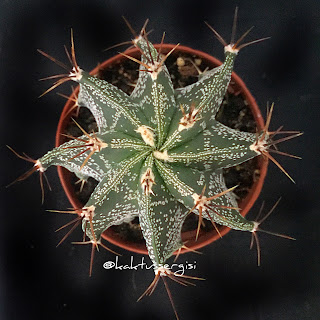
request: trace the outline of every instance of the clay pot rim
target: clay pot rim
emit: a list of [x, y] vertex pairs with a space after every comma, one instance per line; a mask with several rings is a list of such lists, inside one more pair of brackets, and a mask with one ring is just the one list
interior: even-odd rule
[[[259, 157], [258, 162], [258, 166], [260, 169], [260, 175], [259, 180], [255, 181], [247, 196], [238, 206], [242, 209], [240, 213], [244, 216], [248, 213], [258, 197], [261, 191], [267, 171], [268, 160], [263, 157]], [[254, 116], [256, 122], [259, 129], [264, 128], [264, 120], [257, 104], [254, 98], [240, 77], [233, 71], [231, 80], [241, 89], [241, 94], [248, 103]], [[102, 234], [103, 238], [114, 245], [129, 251], [141, 254], [148, 254], [147, 250], [144, 244], [125, 241], [118, 236], [119, 235], [110, 228]], [[208, 245], [213, 242], [220, 239], [220, 237], [213, 228], [210, 232], [200, 233], [197, 243], [193, 240], [195, 236], [195, 231], [189, 231], [182, 233], [182, 238], [185, 242], [187, 238], [189, 250], [196, 250]], [[68, 178], [70, 175], [69, 171], [59, 166], [57, 168], [59, 177], [64, 190], [70, 202], [75, 209], [81, 207], [80, 201], [76, 198]], [[175, 51], [198, 56], [202, 58], [209, 65], [213, 67], [221, 65], [223, 63], [216, 58], [204, 52], [190, 48], [185, 46], [179, 45]], [[69, 109], [73, 106], [69, 98], [64, 107], [58, 124], [55, 143], [56, 147], [60, 145], [62, 137], [61, 133], [64, 129], [69, 120], [67, 116]], [[99, 70], [103, 69], [112, 64], [115, 64], [128, 59], [119, 53], [100, 64], [89, 73], [92, 75], [97, 74]], [[173, 44], [162, 44], [162, 52], [169, 52], [175, 45]], [[124, 51], [128, 55], [139, 55], [138, 48], [134, 48]], [[226, 235], [231, 229], [227, 227], [223, 227], [219, 230], [222, 236]], [[155, 47], [159, 49], [160, 45], [156, 43]], [[180, 253], [188, 252], [184, 248]]]

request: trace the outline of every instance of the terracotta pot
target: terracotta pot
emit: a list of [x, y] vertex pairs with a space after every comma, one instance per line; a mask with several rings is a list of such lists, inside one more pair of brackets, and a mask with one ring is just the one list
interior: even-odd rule
[[[258, 129], [261, 130], [264, 125], [264, 121], [259, 109], [253, 97], [240, 77], [233, 72], [229, 90], [241, 95], [247, 102], [254, 116]], [[263, 185], [267, 170], [268, 160], [262, 157], [258, 157], [258, 168], [260, 172], [259, 180], [255, 181], [251, 189], [248, 194], [239, 204], [243, 217], [247, 214], [259, 195]], [[221, 238], [214, 229], [209, 232], [200, 232], [198, 240], [195, 241], [195, 231], [182, 232], [182, 241], [188, 241], [188, 247], [193, 250], [198, 249]], [[115, 245], [136, 253], [147, 254], [146, 248], [144, 244], [131, 242], [121, 238], [119, 234], [109, 229], [103, 233], [103, 238]], [[82, 206], [75, 193], [75, 189], [71, 184], [71, 173], [62, 167], [58, 167], [58, 173], [63, 187], [69, 200], [74, 208], [80, 208]], [[73, 102], [69, 99], [65, 105], [61, 115], [56, 134], [56, 147], [64, 142], [64, 137], [60, 134], [65, 132], [67, 125], [71, 120], [71, 114], [68, 110], [73, 106]], [[199, 51], [184, 46], [180, 46], [174, 51], [198, 56], [210, 69], [218, 66], [223, 63], [215, 58], [203, 52]], [[106, 68], [113, 64], [117, 64], [127, 59], [123, 56], [119, 54], [104, 62], [89, 73], [93, 75], [97, 74], [99, 70]], [[139, 58], [141, 53], [135, 48], [126, 51], [126, 54]], [[170, 44], [164, 44], [162, 47], [162, 53], [167, 53], [175, 46]], [[220, 227], [219, 229], [222, 236], [228, 233], [230, 229], [226, 227]], [[154, 46], [159, 49], [159, 44]], [[182, 250], [182, 253], [187, 251]]]

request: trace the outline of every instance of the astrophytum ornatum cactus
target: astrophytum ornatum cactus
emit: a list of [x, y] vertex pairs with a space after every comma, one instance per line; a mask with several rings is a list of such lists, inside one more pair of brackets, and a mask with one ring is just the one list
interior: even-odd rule
[[188, 214], [192, 212], [199, 215], [199, 230], [201, 219], [206, 219], [233, 229], [255, 233], [259, 228], [259, 222], [247, 220], [240, 214], [237, 203], [231, 189], [227, 190], [221, 169], [238, 165], [252, 158], [263, 155], [272, 159], [268, 149], [274, 144], [270, 138], [281, 131], [268, 132], [271, 110], [264, 130], [256, 134], [234, 130], [218, 122], [215, 118], [224, 97], [230, 81], [234, 63], [240, 49], [247, 45], [234, 42], [228, 45], [218, 34], [217, 36], [224, 45], [225, 59], [222, 65], [200, 75], [197, 82], [184, 88], [174, 89], [165, 62], [168, 55], [161, 54], [161, 50], [157, 51], [149, 41], [143, 28], [142, 32], [132, 42], [141, 51], [141, 61], [131, 58], [140, 64], [139, 77], [134, 90], [130, 96], [114, 86], [80, 69], [75, 59], [73, 39], [70, 60], [73, 66], [69, 75], [58, 80], [51, 89], [68, 80], [72, 80], [78, 83], [80, 87], [77, 102], [79, 106], [87, 107], [92, 113], [97, 123], [98, 131], [91, 133], [84, 132], [81, 137], [68, 137], [72, 139], [52, 150], [36, 161], [31, 171], [43, 172], [52, 165], [62, 166], [73, 172], [81, 179], [85, 180], [91, 177], [99, 182], [85, 206], [72, 212], [78, 214], [77, 222], [82, 221], [82, 229], [92, 245], [92, 249], [101, 244], [101, 234], [113, 225], [118, 225], [138, 217], [149, 255], [154, 267], [155, 280], [145, 293], [150, 293], [160, 278], [182, 276], [173, 274], [165, 265], [169, 257], [183, 246], [181, 238], [181, 228]]

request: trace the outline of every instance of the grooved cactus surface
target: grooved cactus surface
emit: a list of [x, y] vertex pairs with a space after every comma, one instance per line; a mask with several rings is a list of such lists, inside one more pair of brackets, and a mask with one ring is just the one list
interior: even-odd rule
[[[73, 172], [82, 180], [87, 180], [90, 176], [99, 182], [87, 203], [78, 213], [82, 219], [83, 231], [92, 243], [99, 244], [102, 232], [115, 225], [130, 221], [138, 216], [149, 254], [156, 273], [161, 269], [172, 254], [183, 246], [181, 239], [182, 225], [190, 211], [200, 215], [199, 220], [204, 219], [238, 230], [255, 231], [256, 226], [254, 222], [246, 220], [239, 212], [233, 193], [226, 188], [221, 169], [235, 166], [259, 155], [259, 150], [254, 147], [257, 143], [257, 135], [229, 128], [215, 119], [229, 84], [234, 63], [238, 50], [230, 46], [225, 46], [225, 60], [222, 65], [200, 75], [198, 81], [184, 88], [174, 89], [165, 62], [166, 56], [161, 55], [146, 38], [140, 35], [133, 42], [141, 52], [139, 78], [133, 92], [129, 95], [107, 82], [90, 75], [81, 69], [75, 64], [69, 78], [79, 83], [80, 87], [77, 104], [90, 109], [98, 125], [98, 132], [88, 133], [84, 131], [81, 137], [74, 138], [49, 152], [37, 161], [42, 172], [52, 165], [62, 166]], [[269, 138], [264, 134], [265, 141]]]

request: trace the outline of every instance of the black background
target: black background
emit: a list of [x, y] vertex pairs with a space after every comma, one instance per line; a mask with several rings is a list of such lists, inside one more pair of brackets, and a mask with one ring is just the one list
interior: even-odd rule
[[[253, 219], [264, 199], [268, 210], [281, 195], [283, 200], [263, 228], [297, 237], [295, 242], [261, 234], [262, 266], [256, 267], [256, 252], [249, 251], [250, 235], [233, 230], [221, 240], [203, 249], [203, 255], [190, 254], [181, 256], [180, 261], [196, 261], [197, 269], [188, 274], [207, 278], [195, 287], [182, 287], [174, 283], [169, 283], [181, 319], [319, 319], [320, 310], [319, 271], [319, 136], [319, 110], [320, 50], [320, 6], [318, 1], [168, 1], [74, 1], [4, 1], [0, 2], [0, 45], [1, 167], [1, 220], [0, 319], [82, 319], [104, 317], [123, 319], [175, 319], [162, 283], [151, 297], [136, 303], [137, 299], [153, 278], [153, 272], [104, 270], [103, 261], [114, 260], [114, 256], [103, 251], [96, 255], [93, 276], [88, 279], [89, 248], [70, 244], [82, 237], [79, 229], [59, 249], [54, 248], [62, 235], [53, 231], [68, 221], [71, 217], [45, 212], [46, 209], [64, 209], [70, 206], [62, 190], [55, 169], [47, 171], [54, 192], [47, 192], [45, 202], [41, 207], [39, 182], [36, 175], [7, 189], [4, 187], [29, 168], [28, 164], [17, 158], [6, 148], [6, 144], [37, 159], [54, 146], [55, 130], [65, 100], [53, 92], [39, 99], [39, 95], [49, 86], [49, 82], [38, 82], [39, 78], [61, 72], [58, 67], [36, 52], [39, 48], [66, 62], [63, 45], [69, 44], [70, 28], [74, 30], [78, 63], [84, 70], [89, 70], [118, 51], [103, 52], [104, 48], [130, 39], [131, 35], [120, 16], [125, 15], [137, 31], [147, 18], [151, 19], [149, 28], [155, 29], [150, 37], [153, 42], [159, 42], [163, 31], [167, 31], [166, 43], [178, 43], [202, 50], [223, 59], [223, 48], [202, 21], [209, 21], [226, 39], [230, 37], [234, 7], [239, 4], [239, 35], [254, 24], [254, 28], [248, 39], [271, 36], [271, 40], [246, 48], [240, 53], [234, 69], [248, 85], [265, 115], [266, 101], [276, 102], [272, 128], [284, 127], [305, 132], [303, 136], [284, 145], [281, 149], [302, 156], [302, 160], [281, 158], [281, 163], [296, 180], [296, 184], [292, 183], [271, 163], [263, 191], [250, 216]], [[124, 256], [119, 260], [123, 263], [129, 262], [130, 253], [119, 249]], [[55, 91], [70, 93], [70, 83]], [[142, 257], [134, 255], [136, 262]]]

